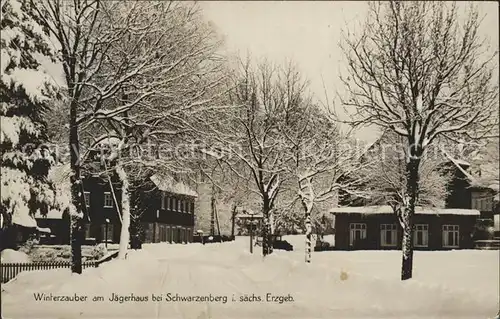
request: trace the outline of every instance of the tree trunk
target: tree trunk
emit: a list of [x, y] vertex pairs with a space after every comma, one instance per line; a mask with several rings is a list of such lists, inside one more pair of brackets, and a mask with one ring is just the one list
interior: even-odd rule
[[81, 218], [82, 206], [81, 177], [80, 174], [80, 157], [78, 131], [77, 120], [77, 103], [73, 100], [70, 106], [70, 125], [69, 144], [70, 148], [71, 184], [71, 194], [72, 204], [76, 210], [70, 215], [70, 225], [71, 251], [72, 255], [71, 268], [72, 273], [82, 274], [82, 253], [81, 249], [83, 233], [83, 218]]
[[311, 223], [310, 214], [306, 214], [305, 224], [306, 232], [305, 234], [306, 238], [305, 244], [305, 262], [310, 264], [311, 260], [312, 242], [312, 227]]
[[270, 211], [269, 214], [270, 231], [271, 236], [272, 235], [276, 234], [275, 223], [274, 215], [273, 211]]
[[273, 249], [272, 242], [272, 238], [270, 220], [270, 211], [269, 202], [266, 200], [264, 200], [263, 211], [263, 219], [262, 236], [262, 240], [263, 256], [266, 256], [272, 253]]
[[215, 235], [215, 198], [213, 192], [214, 191], [212, 187], [211, 205], [211, 211], [210, 230], [210, 235], [213, 236]]
[[235, 235], [235, 223], [237, 207], [236, 205], [233, 205], [232, 216], [231, 233], [231, 238], [234, 239]]
[[418, 198], [419, 174], [419, 166], [420, 162], [419, 159], [415, 159], [411, 158], [406, 166], [407, 182], [406, 186], [405, 203], [403, 211], [401, 213], [400, 222], [403, 229], [402, 248], [402, 257], [401, 280], [412, 279], [413, 263], [413, 218], [415, 210], [415, 206]]
[[[215, 201], [214, 200], [214, 205], [215, 215], [217, 227], [217, 232], [218, 236], [221, 236], [220, 226], [218, 212], [217, 210]], [[221, 243], [222, 241], [222, 236], [220, 239]]]
[[118, 174], [121, 184], [121, 203], [122, 223], [120, 237], [119, 251], [118, 258], [121, 259], [125, 259], [126, 257], [128, 246], [130, 239], [130, 222], [131, 218], [130, 211], [129, 185], [127, 175], [122, 165], [118, 164], [116, 168], [117, 176]]

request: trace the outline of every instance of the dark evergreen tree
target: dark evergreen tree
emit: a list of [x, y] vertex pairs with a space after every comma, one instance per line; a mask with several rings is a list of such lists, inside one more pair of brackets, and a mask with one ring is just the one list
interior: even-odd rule
[[[9, 234], [8, 228], [15, 224], [26, 227], [36, 227], [35, 214], [39, 211], [43, 216], [57, 202], [55, 189], [48, 179], [48, 174], [54, 158], [45, 144], [47, 133], [43, 116], [56, 92], [54, 83], [41, 66], [40, 57], [51, 58], [49, 39], [33, 17], [29, 1], [17, 0], [2, 1], [1, 14], [1, 35], [0, 48], [1, 52], [0, 113], [1, 120], [0, 131], [1, 200], [0, 207], [3, 234]], [[13, 243], [12, 238], [1, 238], [4, 245]]]

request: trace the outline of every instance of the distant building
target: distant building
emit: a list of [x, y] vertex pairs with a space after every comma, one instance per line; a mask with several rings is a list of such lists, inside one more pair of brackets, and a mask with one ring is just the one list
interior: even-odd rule
[[[161, 176], [157, 174], [151, 176], [149, 181], [143, 187], [136, 189], [130, 194], [131, 200], [131, 214], [140, 214], [138, 220], [144, 230], [142, 237], [143, 242], [159, 242], [182, 243], [192, 242], [194, 229], [196, 193], [186, 185], [179, 181], [174, 180], [171, 176]], [[109, 179], [97, 175], [88, 175], [83, 178], [83, 188], [85, 232], [85, 242], [98, 243], [103, 242], [118, 243], [120, 239], [121, 225], [121, 184], [113, 177], [111, 188]], [[53, 210], [48, 216], [36, 215], [37, 224], [45, 230], [41, 237], [46, 237], [48, 242], [56, 244], [69, 244], [69, 215]], [[63, 166], [61, 170], [69, 170], [69, 166]]]
[[140, 219], [145, 231], [143, 242], [159, 242], [182, 243], [192, 242], [195, 231], [195, 202], [197, 198], [197, 193], [184, 183], [175, 180], [168, 176], [154, 175], [150, 177], [155, 186], [150, 197], [150, 201], [148, 207], [143, 214]]
[[[472, 172], [470, 163], [456, 159], [444, 154], [442, 168], [451, 171], [452, 178], [448, 185], [448, 194], [444, 201], [445, 208], [417, 208], [414, 220], [415, 227], [414, 238], [414, 249], [450, 249], [473, 248], [476, 227], [480, 225], [492, 225], [498, 234], [500, 229], [499, 180], [497, 168], [482, 172], [477, 168]], [[340, 192], [339, 204], [344, 207], [334, 208], [329, 211], [335, 216], [335, 225], [336, 247], [343, 250], [354, 249], [401, 249], [402, 229], [392, 208], [377, 202], [378, 206], [368, 206], [368, 200]], [[379, 142], [388, 136], [383, 136]]]

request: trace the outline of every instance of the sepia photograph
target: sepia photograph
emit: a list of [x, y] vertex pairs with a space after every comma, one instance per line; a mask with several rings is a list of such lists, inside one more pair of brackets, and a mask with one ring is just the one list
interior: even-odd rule
[[154, 319], [500, 319], [500, 183], [499, 2], [490, 1], [247, 1], [93, 0], [2, 0], [0, 22], [0, 319]]

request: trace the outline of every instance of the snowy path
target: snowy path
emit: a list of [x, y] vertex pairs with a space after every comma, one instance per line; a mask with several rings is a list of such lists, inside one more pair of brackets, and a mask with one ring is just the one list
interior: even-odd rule
[[[1, 289], [3, 318], [172, 318], [200, 319], [249, 318], [430, 318], [492, 318], [497, 309], [498, 283], [498, 252], [484, 251], [430, 252], [415, 254], [415, 278], [405, 284], [399, 281], [400, 252], [325, 252], [313, 254], [313, 264], [305, 264], [300, 239], [293, 238], [296, 252], [279, 252], [263, 260], [259, 251], [252, 255], [247, 252], [247, 240], [241, 239], [233, 243], [203, 245], [195, 244], [185, 246], [164, 244], [146, 245], [142, 251], [132, 252], [126, 261], [114, 261], [95, 269], [87, 270], [82, 276], [72, 276], [65, 270], [25, 273]], [[75, 293], [88, 296], [88, 302], [34, 301], [33, 292], [59, 295], [71, 295]], [[165, 301], [168, 293], [184, 296], [199, 295], [225, 296], [228, 302], [199, 302]], [[113, 293], [128, 296], [148, 296], [148, 302], [129, 301], [121, 303], [107, 300]], [[293, 302], [266, 302], [266, 293], [293, 297]], [[242, 297], [260, 296], [261, 301], [239, 301]], [[163, 301], [151, 301], [151, 294], [163, 296]], [[347, 280], [340, 280], [340, 271], [348, 273]], [[105, 301], [91, 301], [93, 296], [103, 296]]]

